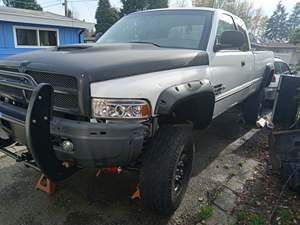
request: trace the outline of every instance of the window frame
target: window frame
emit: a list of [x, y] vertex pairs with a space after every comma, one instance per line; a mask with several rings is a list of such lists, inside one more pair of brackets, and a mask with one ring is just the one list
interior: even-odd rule
[[[288, 64], [284, 62], [280, 62], [281, 65], [280, 65], [282, 72], [282, 74], [287, 74], [291, 74], [291, 72], [290, 68]], [[287, 72], [289, 73], [285, 73], [283, 70], [285, 69], [282, 67], [286, 66], [288, 70], [285, 72]]]
[[[240, 48], [240, 51], [245, 52], [249, 52], [251, 49], [251, 45], [248, 32], [247, 27], [245, 23], [242, 19], [238, 18], [234, 18], [234, 22], [236, 26], [236, 29], [244, 34], [246, 40], [245, 41], [247, 44], [247, 48], [248, 46], [247, 50], [241, 50]], [[239, 27], [242, 29], [241, 31], [239, 28]]]
[[[216, 31], [216, 35], [214, 43], [214, 49], [217, 44], [217, 41], [218, 31], [221, 19], [223, 22], [222, 17], [222, 16], [226, 16], [230, 17], [233, 23], [233, 25], [235, 29], [235, 31], [238, 31], [238, 29], [235, 21], [233, 16], [229, 14], [222, 12], [218, 15], [218, 19]], [[237, 51], [241, 51], [237, 48], [231, 48], [233, 49], [229, 48], [231, 49], [222, 50], [219, 52], [224, 52], [224, 51], [228, 52], [232, 52], [232, 51], [236, 52]]]
[[[59, 46], [59, 39], [60, 41], [59, 34], [59, 29], [55, 28], [33, 27], [35, 26], [13, 26], [14, 44], [15, 48], [52, 48], [58, 46]], [[17, 29], [29, 30], [33, 30], [36, 31], [37, 41], [37, 45], [18, 45], [17, 38]], [[55, 46], [42, 46], [40, 42], [40, 36], [39, 31], [52, 31], [56, 32], [56, 41], [57, 45]]]
[[150, 14], [154, 13], [154, 14], [158, 13], [163, 14], [184, 14], [191, 15], [191, 12], [197, 14], [203, 12], [207, 13], [207, 25], [203, 31], [204, 34], [200, 37], [199, 38], [200, 40], [199, 45], [192, 48], [188, 48], [176, 46], [159, 46], [162, 48], [184, 49], [197, 50], [201, 50], [206, 51], [209, 45], [212, 30], [213, 26], [214, 16], [214, 12], [206, 10], [205, 10], [183, 9], [179, 11], [167, 9], [167, 10], [162, 9], [164, 10], [154, 11], [141, 11], [133, 13], [123, 17], [109, 29], [97, 40], [96, 44], [107, 43], [129, 43], [127, 42], [107, 42], [102, 40], [105, 39], [107, 34], [109, 34], [114, 27], [124, 19], [127, 17], [130, 17], [142, 14]]
[[[282, 74], [281, 61], [278, 61], [278, 62], [274, 62], [274, 66], [275, 66], [275, 75], [281, 75]], [[279, 67], [279, 70], [280, 70], [278, 74], [278, 71], [276, 71], [276, 65]], [[275, 65], [275, 64], [277, 64]]]

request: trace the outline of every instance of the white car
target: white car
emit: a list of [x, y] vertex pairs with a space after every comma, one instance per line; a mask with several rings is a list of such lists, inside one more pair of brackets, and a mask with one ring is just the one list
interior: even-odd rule
[[278, 90], [279, 80], [281, 75], [296, 75], [297, 73], [296, 71], [292, 71], [286, 62], [278, 58], [275, 58], [275, 64], [274, 62], [275, 68], [275, 73], [272, 78], [272, 80], [270, 84], [265, 90], [265, 100], [270, 101], [274, 101], [276, 96], [277, 88]]

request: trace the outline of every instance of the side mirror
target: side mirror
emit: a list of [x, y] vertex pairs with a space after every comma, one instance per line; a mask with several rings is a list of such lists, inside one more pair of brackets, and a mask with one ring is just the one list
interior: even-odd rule
[[295, 70], [293, 71], [291, 71], [291, 75], [297, 75], [299, 73]]
[[224, 31], [221, 35], [220, 39], [220, 43], [215, 45], [214, 49], [215, 51], [219, 51], [225, 49], [237, 49], [239, 48], [245, 43], [246, 39], [245, 34], [239, 31]]

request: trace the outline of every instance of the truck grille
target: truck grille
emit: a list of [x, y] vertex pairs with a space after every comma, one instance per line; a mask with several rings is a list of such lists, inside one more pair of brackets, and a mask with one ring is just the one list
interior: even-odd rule
[[[48, 83], [52, 85], [55, 91], [54, 96], [54, 110], [73, 114], [78, 114], [79, 110], [78, 101], [78, 86], [76, 78], [71, 76], [64, 75], [45, 72], [33, 71], [26, 71], [26, 74], [30, 75], [37, 84], [42, 83]], [[0, 100], [9, 98], [14, 102], [21, 106], [27, 106], [31, 95], [31, 91], [27, 90], [14, 89], [14, 88], [1, 85], [0, 90]], [[2, 71], [14, 72], [19, 73], [17, 69], [0, 68], [3, 73], [0, 73], [0, 79], [9, 80], [17, 83], [22, 83], [20, 79], [18, 82], [18, 79], [10, 77], [9, 74], [6, 74]]]
[[28, 73], [38, 84], [41, 83], [47, 83], [51, 84], [54, 88], [56, 90], [60, 90], [64, 92], [68, 92], [66, 94], [56, 93], [55, 92], [54, 99], [54, 106], [56, 107], [75, 110], [76, 109], [78, 109], [78, 97], [77, 90], [78, 90], [76, 78], [59, 74], [60, 75], [41, 72], [31, 71], [27, 71], [27, 75]]
[[43, 72], [31, 71], [27, 71], [26, 73], [33, 77], [36, 82], [39, 83], [48, 83], [50, 84], [54, 87], [59, 87], [64, 88], [73, 89], [77, 90], [77, 82], [76, 78], [59, 74], [60, 75], [48, 73]]

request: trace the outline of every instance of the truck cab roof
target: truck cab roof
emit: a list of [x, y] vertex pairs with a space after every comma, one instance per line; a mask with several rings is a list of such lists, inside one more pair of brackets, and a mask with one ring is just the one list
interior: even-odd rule
[[162, 11], [185, 11], [189, 10], [196, 11], [208, 11], [219, 14], [219, 13], [223, 13], [233, 16], [231, 17], [242, 19], [237, 16], [225, 10], [221, 9], [212, 8], [208, 7], [189, 7], [185, 8], [166, 8], [156, 9], [146, 10], [142, 11], [134, 12], [128, 15], [143, 13], [151, 12]]

